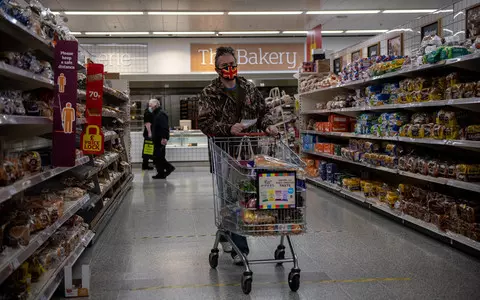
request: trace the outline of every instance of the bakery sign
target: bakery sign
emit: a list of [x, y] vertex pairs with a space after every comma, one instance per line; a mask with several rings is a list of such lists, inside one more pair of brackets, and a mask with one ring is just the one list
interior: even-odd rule
[[230, 44], [226, 45], [214, 44], [191, 44], [191, 72], [214, 72], [215, 49], [221, 46], [228, 46], [232, 47], [236, 50], [237, 62], [239, 68], [239, 72], [252, 71], [296, 71], [302, 64], [304, 60], [304, 56], [305, 48], [304, 43], [274, 43], [270, 44]]

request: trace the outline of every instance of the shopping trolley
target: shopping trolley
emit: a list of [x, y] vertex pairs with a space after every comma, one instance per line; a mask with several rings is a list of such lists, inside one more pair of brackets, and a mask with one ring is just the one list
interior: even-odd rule
[[[297, 257], [290, 236], [304, 233], [306, 229], [306, 218], [305, 211], [306, 205], [305, 194], [306, 190], [303, 171], [304, 163], [286, 144], [277, 139], [260, 134], [249, 134], [248, 136], [223, 138], [211, 138], [209, 142], [213, 183], [214, 197], [215, 224], [218, 228], [213, 248], [209, 256], [209, 264], [214, 270], [218, 265], [219, 250], [218, 246], [221, 236], [225, 237], [243, 262], [245, 270], [241, 278], [241, 288], [245, 294], [250, 294], [252, 282], [252, 272], [249, 265], [275, 263], [279, 265], [293, 262], [293, 267], [288, 276], [288, 283], [291, 291], [298, 291], [300, 283], [300, 270]], [[280, 236], [280, 243], [275, 250], [273, 259], [248, 260], [233, 242], [228, 232], [246, 236]], [[291, 252], [292, 258], [285, 258], [285, 237]]]

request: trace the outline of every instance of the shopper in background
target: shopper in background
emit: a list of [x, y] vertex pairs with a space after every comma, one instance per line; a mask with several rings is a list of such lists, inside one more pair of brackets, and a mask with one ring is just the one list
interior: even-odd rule
[[[152, 131], [151, 127], [153, 122], [154, 115], [153, 114], [153, 110], [150, 106], [150, 104], [149, 104], [144, 113], [144, 127], [143, 136], [145, 141], [151, 141], [152, 139]], [[142, 151], [142, 157], [143, 161], [142, 166], [142, 170], [154, 170], [152, 169], [154, 168], [149, 166], [149, 160], [153, 160], [153, 156], [143, 153], [143, 148]]]
[[166, 146], [168, 142], [170, 136], [170, 132], [168, 119], [168, 115], [161, 108], [160, 102], [156, 99], [151, 99], [149, 102], [149, 107], [152, 108], [154, 117], [153, 121], [152, 130], [152, 137], [154, 145], [154, 161], [157, 172], [157, 174], [151, 178], [155, 179], [164, 179], [172, 173], [175, 169], [166, 159]]
[[[237, 75], [237, 62], [234, 49], [230, 47], [220, 47], [216, 49], [215, 62], [215, 70], [219, 76], [209, 85], [203, 89], [199, 104], [199, 118], [198, 116], [199, 127], [203, 133], [210, 137], [226, 137], [240, 135], [244, 132], [248, 132], [263, 131], [271, 135], [278, 135], [278, 129], [273, 124], [271, 116], [268, 112], [264, 99], [260, 92], [255, 85], [244, 78]], [[249, 249], [247, 241], [245, 237], [234, 233], [230, 233], [232, 240], [239, 249], [245, 256], [249, 254]], [[242, 265], [242, 260], [240, 256], [236, 254], [232, 247], [223, 236], [220, 240], [224, 252], [230, 252], [235, 264]], [[255, 125], [248, 128], [242, 123], [242, 120], [253, 120], [257, 120]]]

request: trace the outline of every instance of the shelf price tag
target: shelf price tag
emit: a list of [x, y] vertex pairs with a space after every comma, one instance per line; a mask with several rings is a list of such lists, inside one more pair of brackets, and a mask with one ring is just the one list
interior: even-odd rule
[[52, 164], [56, 167], [71, 167], [75, 166], [76, 150], [76, 114], [77, 92], [77, 73], [78, 51], [78, 42], [74, 41], [58, 41], [55, 48], [54, 65], [54, 73], [55, 95], [53, 107], [53, 119]]

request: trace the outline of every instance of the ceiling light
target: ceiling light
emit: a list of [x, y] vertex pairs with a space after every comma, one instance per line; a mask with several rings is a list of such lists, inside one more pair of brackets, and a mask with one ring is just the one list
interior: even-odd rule
[[346, 30], [345, 33], [383, 33], [389, 31], [385, 29], [374, 29], [372, 30]]
[[380, 10], [334, 10], [330, 11], [326, 10], [328, 11], [307, 11], [306, 14], [310, 14], [327, 15], [336, 15], [355, 14], [375, 14], [380, 12]]
[[52, 11], [51, 13], [55, 15], [58, 15], [62, 13], [58, 11], [57, 11]]
[[138, 11], [65, 11], [64, 14], [69, 15], [142, 15], [145, 13]]
[[232, 12], [228, 12], [228, 15], [298, 15], [303, 13], [303, 11], [236, 11]]
[[306, 34], [309, 32], [307, 31], [284, 31], [281, 33], [286, 34]]
[[150, 33], [148, 32], [85, 32], [86, 35], [147, 35]]
[[321, 33], [324, 34], [337, 34], [344, 33], [344, 31], [342, 30], [322, 30]]
[[453, 9], [441, 9], [436, 11], [435, 10], [434, 14], [443, 13], [450, 13], [454, 11]]
[[153, 32], [154, 35], [213, 35], [216, 33], [213, 31], [209, 32], [205, 31], [206, 32]]
[[226, 35], [254, 35], [271, 34], [278, 34], [281, 32], [279, 31], [227, 31], [225, 32], [219, 32], [219, 34]]
[[224, 12], [218, 12], [220, 11], [215, 12], [201, 11], [153, 11], [151, 12], [147, 12], [148, 15], [224, 15]]
[[449, 29], [444, 28], [443, 31], [445, 31], [453, 34], [453, 31]]
[[79, 32], [70, 32], [70, 34], [75, 35], [80, 35], [83, 33]]
[[409, 10], [384, 10], [383, 13], [392, 14], [399, 13], [397, 14], [406, 13], [431, 13], [437, 10], [435, 9], [411, 9]]

